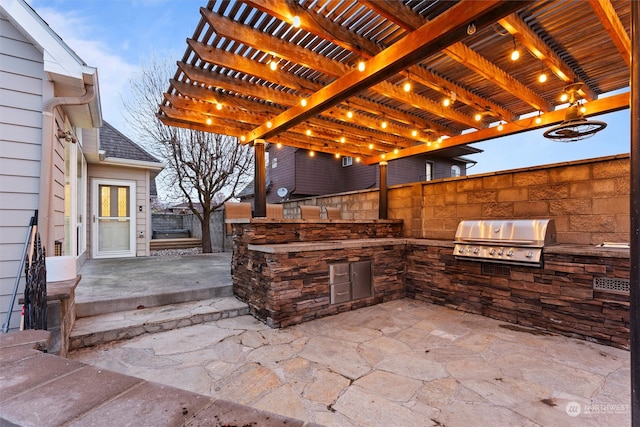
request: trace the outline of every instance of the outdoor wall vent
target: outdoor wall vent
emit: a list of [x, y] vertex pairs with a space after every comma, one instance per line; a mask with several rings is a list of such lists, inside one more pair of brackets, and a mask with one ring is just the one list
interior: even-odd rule
[[599, 277], [593, 279], [593, 289], [595, 290], [608, 292], [625, 294], [629, 294], [630, 290], [630, 279], [610, 278]]
[[509, 266], [482, 263], [481, 270], [483, 275], [493, 275], [510, 276], [511, 270]]

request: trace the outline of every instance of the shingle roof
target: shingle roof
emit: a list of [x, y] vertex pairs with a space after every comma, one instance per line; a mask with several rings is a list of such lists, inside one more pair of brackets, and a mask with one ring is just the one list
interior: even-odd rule
[[117, 130], [107, 122], [103, 121], [104, 126], [100, 128], [100, 149], [106, 152], [107, 157], [113, 157], [123, 159], [141, 161], [161, 163], [158, 159], [154, 157]]

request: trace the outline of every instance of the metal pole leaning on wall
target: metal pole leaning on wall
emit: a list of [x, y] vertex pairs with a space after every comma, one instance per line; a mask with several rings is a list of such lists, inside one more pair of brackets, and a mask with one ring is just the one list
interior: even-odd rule
[[636, 1], [631, 1], [631, 73], [630, 86], [631, 90], [630, 107], [630, 125], [631, 129], [630, 136], [630, 222], [631, 226], [630, 233], [630, 327], [631, 391], [631, 415], [632, 427], [640, 426], [640, 288], [640, 152], [640, 16], [640, 3]]

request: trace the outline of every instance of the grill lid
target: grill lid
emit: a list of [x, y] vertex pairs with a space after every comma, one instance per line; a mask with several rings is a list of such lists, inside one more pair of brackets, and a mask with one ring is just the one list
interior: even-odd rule
[[491, 262], [542, 266], [542, 247], [556, 243], [556, 234], [554, 221], [550, 219], [512, 219], [510, 220], [465, 220], [460, 222], [456, 232], [454, 246], [454, 254], [456, 258], [473, 259]]

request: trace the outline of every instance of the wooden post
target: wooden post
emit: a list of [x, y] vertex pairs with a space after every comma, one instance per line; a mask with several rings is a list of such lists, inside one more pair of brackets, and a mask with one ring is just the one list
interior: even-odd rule
[[261, 139], [256, 139], [254, 142], [254, 152], [255, 160], [254, 171], [255, 169], [254, 178], [254, 217], [266, 217], [266, 175], [265, 152], [265, 140]]
[[388, 219], [388, 202], [387, 179], [387, 161], [383, 161], [379, 163], [380, 180], [379, 197], [379, 219]]

